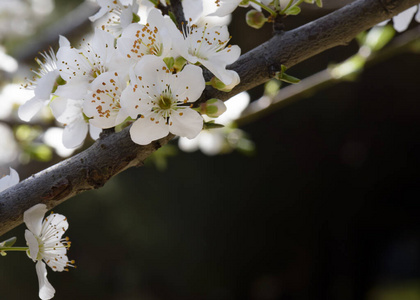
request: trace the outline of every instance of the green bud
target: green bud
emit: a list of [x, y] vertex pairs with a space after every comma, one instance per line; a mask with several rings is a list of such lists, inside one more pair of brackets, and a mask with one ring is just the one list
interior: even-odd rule
[[210, 117], [215, 118], [219, 116], [225, 112], [227, 108], [223, 101], [220, 100], [215, 98], [213, 98], [208, 100], [200, 106], [200, 110], [202, 114], [205, 114]]
[[247, 7], [249, 4], [250, 0], [242, 0], [239, 4], [239, 6], [243, 6]]
[[256, 10], [251, 10], [247, 12], [246, 17], [246, 21], [249, 26], [253, 28], [258, 29], [262, 27], [267, 21], [263, 13]]

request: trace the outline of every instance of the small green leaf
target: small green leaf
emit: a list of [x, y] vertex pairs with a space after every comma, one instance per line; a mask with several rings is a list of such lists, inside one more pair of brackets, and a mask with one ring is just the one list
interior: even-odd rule
[[283, 73], [281, 77], [280, 79], [279, 77], [280, 80], [288, 83], [295, 84], [300, 82], [300, 79], [297, 78], [293, 76], [289, 75], [285, 73]]
[[0, 255], [2, 256], [6, 256], [7, 254], [8, 253], [4, 251], [0, 251]]
[[174, 65], [175, 61], [173, 57], [165, 57], [163, 60], [168, 68], [168, 69], [172, 69]]
[[208, 129], [223, 128], [224, 126], [225, 125], [215, 123], [214, 121], [208, 121], [210, 122], [205, 122], [203, 126], [203, 129]]
[[287, 69], [287, 67], [283, 65], [281, 65], [281, 71], [276, 73], [276, 74], [275, 78], [277, 79], [285, 82], [294, 84], [300, 82], [300, 79], [297, 78], [293, 76], [286, 74], [285, 72]]
[[316, 5], [321, 8], [322, 8], [323, 5], [322, 0], [316, 0]]
[[133, 12], [132, 23], [138, 23], [140, 20], [140, 16], [134, 13]]
[[11, 237], [13, 238], [10, 238], [6, 240], [1, 243], [2, 247], [12, 247], [15, 243], [17, 239], [16, 237]]
[[291, 7], [285, 11], [285, 15], [298, 15], [301, 11], [300, 7], [296, 6], [293, 6]]

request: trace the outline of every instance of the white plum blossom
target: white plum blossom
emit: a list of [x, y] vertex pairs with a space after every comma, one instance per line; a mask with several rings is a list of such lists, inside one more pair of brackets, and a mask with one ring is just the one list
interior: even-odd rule
[[134, 119], [141, 115], [139, 119], [135, 121], [130, 129], [130, 134], [133, 141], [138, 144], [143, 145], [148, 144], [154, 140], [164, 137], [170, 133], [189, 138], [194, 138], [201, 130], [203, 126], [203, 120], [200, 114], [188, 106], [197, 100], [202, 93], [205, 87], [205, 82], [203, 77], [201, 68], [193, 65], [186, 65], [181, 72], [174, 74], [169, 70], [163, 60], [155, 56], [148, 55], [144, 57], [136, 67], [131, 77], [131, 81], [129, 87], [122, 93], [121, 107]]
[[[399, 32], [402, 32], [406, 30], [414, 17], [415, 20], [420, 23], [420, 5], [416, 5], [404, 11], [397, 15], [392, 18], [393, 22], [394, 29]], [[385, 25], [390, 21], [388, 20], [379, 24], [379, 26], [381, 26]]]
[[149, 13], [146, 24], [144, 25], [136, 23], [133, 23], [123, 30], [121, 37], [117, 41], [118, 49], [123, 56], [136, 61], [140, 60], [145, 55], [153, 55], [165, 57], [169, 56], [171, 49], [171, 38], [170, 31], [177, 30], [174, 23], [172, 21], [168, 16], [163, 17], [159, 9], [152, 9]]
[[21, 119], [25, 121], [30, 121], [34, 115], [38, 112], [47, 104], [51, 97], [51, 94], [56, 86], [56, 82], [59, 76], [59, 72], [57, 66], [57, 59], [54, 52], [51, 48], [47, 54], [47, 52], [41, 53], [43, 60], [37, 59], [35, 60], [39, 65], [39, 71], [33, 71], [36, 75], [33, 80], [30, 81], [23, 87], [34, 90], [34, 97], [30, 99], [25, 103], [19, 107], [18, 114]]
[[[244, 0], [212, 0], [216, 3], [217, 9], [209, 16], [217, 16], [222, 17], [231, 14], [238, 6], [247, 7], [250, 5], [254, 8], [260, 11], [261, 11], [261, 7], [257, 4], [250, 1], [246, 4], [242, 4], [240, 3]], [[265, 5], [269, 5], [272, 0], [261, 0], [257, 2], [259, 2]]]
[[107, 72], [100, 75], [92, 82], [91, 91], [85, 96], [83, 106], [83, 111], [87, 117], [90, 117], [90, 124], [103, 129], [113, 127], [123, 122], [128, 116], [122, 109], [121, 111], [120, 99], [122, 91], [126, 88], [127, 84], [124, 78], [121, 78], [117, 72]]
[[53, 271], [68, 271], [67, 267], [73, 266], [74, 261], [69, 261], [66, 254], [69, 247], [70, 243], [68, 238], [62, 238], [69, 225], [66, 217], [60, 214], [51, 214], [43, 219], [44, 215], [47, 211], [46, 204], [37, 204], [24, 212], [23, 219], [28, 229], [25, 230], [25, 236], [26, 242], [29, 248], [28, 253], [29, 257], [36, 263], [36, 272], [38, 277], [39, 287], [39, 295], [40, 299], [52, 299], [55, 293], [55, 290], [47, 279], [46, 263]]
[[100, 10], [94, 15], [88, 18], [92, 22], [93, 22], [101, 18], [107, 14], [108, 18], [105, 25], [100, 26], [102, 30], [112, 33], [116, 37], [120, 36], [123, 29], [130, 25], [133, 21], [134, 16], [138, 14], [139, 6], [136, 0], [97, 0], [100, 7]]
[[121, 76], [128, 73], [128, 61], [119, 56], [117, 51], [114, 45], [115, 39], [111, 34], [96, 28], [94, 36], [91, 41], [87, 43], [83, 49], [72, 48], [68, 42], [64, 37], [60, 37], [61, 40], [67, 41], [65, 45], [60, 47], [57, 53], [57, 65], [62, 78], [67, 83], [59, 86], [56, 92], [57, 95], [73, 99], [81, 99], [86, 93], [90, 85], [99, 75], [108, 71], [118, 71]]
[[178, 32], [173, 33], [176, 38], [173, 47], [179, 53], [189, 62], [193, 64], [200, 63], [216, 76], [221, 81], [226, 85], [230, 85], [235, 79], [234, 71], [226, 70], [226, 66], [233, 63], [239, 58], [241, 50], [237, 45], [227, 45], [230, 39], [230, 38], [227, 26], [221, 26], [209, 27], [206, 25], [202, 27], [192, 25], [184, 28], [185, 29], [183, 35]]
[[14, 169], [10, 168], [10, 174], [0, 178], [0, 192], [1, 192], [18, 183], [19, 181], [19, 176], [17, 172]]
[[64, 130], [62, 136], [62, 143], [66, 148], [71, 149], [79, 147], [84, 141], [89, 130], [93, 139], [97, 139], [101, 130], [93, 125], [89, 125], [89, 120], [84, 115], [82, 111], [83, 107], [83, 100], [79, 100], [69, 99], [61, 97], [57, 97], [51, 102], [50, 107], [53, 114], [57, 121], [64, 124]]

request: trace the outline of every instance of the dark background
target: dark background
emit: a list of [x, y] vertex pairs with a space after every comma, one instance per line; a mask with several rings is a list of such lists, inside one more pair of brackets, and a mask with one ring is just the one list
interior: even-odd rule
[[[278, 300], [325, 299], [420, 300], [420, 223], [419, 174], [420, 145], [418, 138], [420, 131], [419, 78], [420, 61], [418, 54], [402, 53], [367, 68], [355, 82], [342, 82], [290, 105], [243, 128], [256, 144], [256, 155], [248, 156], [236, 152], [227, 155], [208, 157], [198, 152], [190, 154], [180, 152], [169, 160], [167, 169], [161, 173], [152, 166], [128, 170], [114, 178], [101, 189], [84, 193], [57, 207], [54, 212], [65, 214], [71, 223], [68, 232], [72, 242], [69, 257], [76, 260], [77, 269], [58, 274], [49, 270], [48, 278], [57, 291], [55, 299], [122, 299], [167, 300], [176, 299], [215, 300], [223, 299]], [[1, 260], [1, 299], [36, 299], [38, 290], [34, 264], [20, 253], [11, 253]], [[290, 69], [290, 74], [302, 78], [326, 67], [333, 57], [337, 63], [358, 50], [355, 42], [346, 47], [335, 48]], [[231, 30], [234, 44], [239, 44], [245, 52], [269, 37], [269, 27], [265, 34], [243, 26], [243, 8]], [[4, 237], [18, 236], [18, 245], [24, 245], [24, 225]], [[250, 92], [255, 100], [261, 94], [262, 88]], [[246, 36], [248, 44], [242, 47], [241, 36]], [[289, 20], [287, 24], [290, 28], [298, 25]]]

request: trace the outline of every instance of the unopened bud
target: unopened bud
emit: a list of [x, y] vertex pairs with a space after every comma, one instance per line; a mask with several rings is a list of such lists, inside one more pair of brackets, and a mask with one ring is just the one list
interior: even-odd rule
[[213, 98], [208, 100], [200, 106], [200, 110], [202, 114], [205, 114], [210, 117], [214, 118], [218, 117], [225, 112], [227, 108], [223, 101], [220, 100], [215, 98]]
[[219, 90], [223, 90], [226, 86], [223, 82], [216, 77], [215, 76], [211, 78], [210, 83], [212, 87]]
[[246, 21], [249, 26], [254, 28], [257, 29], [261, 28], [267, 21], [263, 13], [256, 10], [251, 10], [247, 12], [246, 17]]

